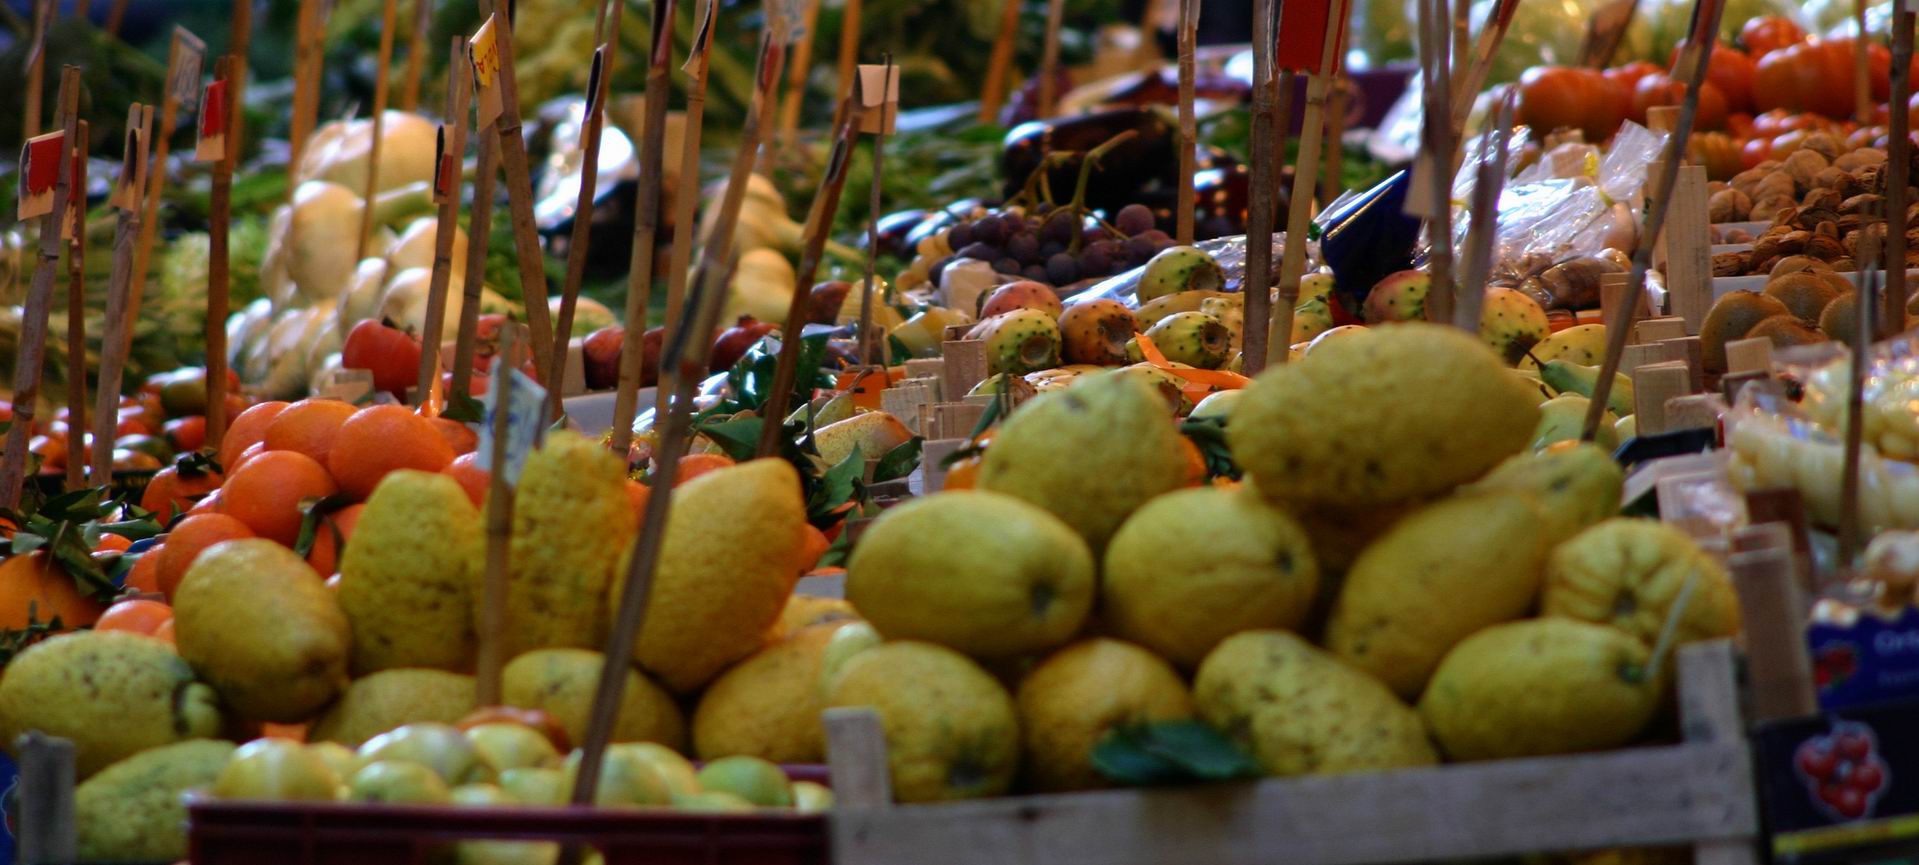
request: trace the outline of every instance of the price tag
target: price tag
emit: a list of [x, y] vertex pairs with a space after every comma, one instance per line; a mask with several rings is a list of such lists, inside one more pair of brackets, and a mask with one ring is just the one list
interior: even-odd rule
[[30, 139], [22, 145], [20, 164], [24, 166], [19, 178], [17, 219], [23, 220], [49, 214], [53, 211], [55, 193], [66, 150], [63, 131], [53, 131]]
[[[507, 411], [504, 478], [508, 486], [516, 486], [525, 461], [534, 448], [545, 422], [546, 390], [519, 370], [510, 368], [503, 360], [496, 358], [490, 387], [482, 402], [484, 410], [479, 432], [478, 463], [489, 468], [493, 465], [495, 442], [493, 438], [494, 420], [499, 410], [498, 396], [504, 388], [510, 390]], [[503, 388], [503, 378], [511, 375], [511, 385]]]
[[863, 64], [858, 67], [862, 105], [861, 122], [861, 133], [892, 135], [897, 124], [900, 74], [898, 65], [873, 65]]
[[471, 65], [476, 98], [476, 125], [482, 129], [491, 125], [504, 113], [499, 76], [500, 68], [500, 48], [494, 16], [489, 16], [469, 42], [468, 54]]
[[198, 37], [183, 27], [176, 27], [169, 62], [168, 95], [177, 101], [182, 110], [191, 111], [197, 109], [200, 93], [200, 82], [206, 49], [205, 43]]
[[318, 383], [316, 393], [319, 398], [337, 400], [357, 405], [367, 401], [374, 391], [374, 380], [371, 370], [352, 368], [337, 368], [326, 372]]
[[139, 211], [147, 180], [148, 145], [147, 138], [151, 131], [152, 107], [135, 104], [129, 109], [122, 161], [109, 198], [109, 206], [126, 211]]
[[198, 129], [199, 136], [195, 152], [195, 161], [209, 163], [226, 159], [226, 144], [229, 115], [228, 84], [227, 80], [215, 80], [206, 85], [201, 102]]

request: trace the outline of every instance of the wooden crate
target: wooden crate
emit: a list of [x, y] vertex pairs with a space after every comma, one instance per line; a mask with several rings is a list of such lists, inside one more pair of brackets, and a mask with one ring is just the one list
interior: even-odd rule
[[1202, 786], [1005, 798], [938, 805], [887, 805], [883, 742], [871, 710], [835, 710], [827, 716], [838, 808], [831, 817], [836, 865], [1211, 865], [1349, 865], [1437, 860], [1612, 847], [1695, 845], [1700, 865], [1740, 865], [1755, 861], [1759, 821], [1729, 641], [1687, 646], [1679, 662], [1684, 743], [1600, 753], [1453, 765], [1425, 769]]

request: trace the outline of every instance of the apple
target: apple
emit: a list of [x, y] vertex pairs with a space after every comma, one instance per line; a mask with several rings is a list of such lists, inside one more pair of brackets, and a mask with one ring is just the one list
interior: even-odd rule
[[368, 319], [359, 322], [348, 333], [341, 350], [341, 367], [349, 369], [365, 369], [372, 373], [375, 388], [399, 396], [416, 384], [422, 348], [417, 339], [378, 320]]
[[616, 387], [625, 332], [624, 326], [611, 325], [594, 331], [583, 340], [584, 374], [586, 388], [591, 391], [605, 390]]
[[717, 373], [726, 371], [736, 364], [746, 353], [766, 335], [777, 327], [773, 323], [759, 321], [751, 316], [741, 316], [734, 326], [722, 332], [715, 341], [710, 358], [709, 371]]

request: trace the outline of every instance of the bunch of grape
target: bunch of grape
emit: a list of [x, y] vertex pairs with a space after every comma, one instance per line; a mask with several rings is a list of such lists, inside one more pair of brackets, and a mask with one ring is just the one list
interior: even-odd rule
[[1145, 205], [1131, 204], [1118, 211], [1110, 224], [1067, 208], [1041, 205], [1029, 213], [1018, 208], [976, 212], [938, 234], [924, 239], [917, 250], [918, 256], [901, 280], [910, 285], [921, 270], [926, 280], [937, 285], [946, 267], [963, 258], [986, 262], [997, 272], [1010, 278], [1035, 280], [1059, 287], [1113, 275], [1143, 264], [1174, 241], [1156, 226], [1153, 211]]

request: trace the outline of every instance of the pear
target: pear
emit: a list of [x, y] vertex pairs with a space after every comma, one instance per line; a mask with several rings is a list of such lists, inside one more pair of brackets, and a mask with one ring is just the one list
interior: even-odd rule
[[491, 777], [492, 769], [484, 763], [476, 746], [456, 727], [443, 723], [424, 722], [404, 725], [368, 740], [357, 753], [365, 764], [398, 761], [426, 766], [450, 786]]
[[[1574, 393], [1566, 393], [1546, 401], [1539, 406], [1541, 414], [1531, 447], [1536, 451], [1561, 442], [1579, 442], [1590, 402], [1588, 397]], [[1617, 447], [1618, 441], [1613, 426], [1619, 418], [1612, 412], [1607, 410], [1595, 435], [1594, 442], [1609, 451]]]
[[[673, 795], [664, 778], [651, 762], [629, 751], [609, 748], [603, 753], [595, 802], [602, 807], [648, 806], [670, 804]], [[581, 751], [575, 750], [566, 759], [564, 769], [564, 790], [571, 791], [576, 784], [582, 756]]]
[[[1563, 394], [1570, 393], [1588, 397], [1593, 396], [1601, 369], [1564, 360], [1550, 360], [1540, 367], [1540, 379], [1549, 387]], [[1622, 372], [1616, 372], [1613, 385], [1608, 394], [1607, 410], [1615, 415], [1622, 416], [1634, 413], [1634, 390], [1631, 378]]]
[[131, 633], [112, 631], [77, 631], [35, 643], [13, 659], [0, 679], [0, 744], [10, 748], [18, 735], [33, 729], [74, 742], [77, 774], [82, 780], [120, 760], [145, 750], [189, 739], [215, 737], [224, 722], [214, 690], [194, 678], [193, 670], [164, 643]]
[[697, 780], [706, 792], [732, 794], [752, 804], [765, 807], [789, 807], [794, 803], [789, 779], [778, 765], [759, 757], [736, 755], [713, 760], [698, 771]]
[[343, 781], [320, 756], [295, 741], [264, 737], [242, 745], [219, 773], [210, 789], [213, 798], [228, 800], [300, 801], [335, 801], [341, 796]]
[[432, 769], [418, 763], [396, 760], [380, 760], [366, 764], [348, 782], [348, 800], [357, 802], [406, 804], [448, 804], [451, 798], [448, 786]]

